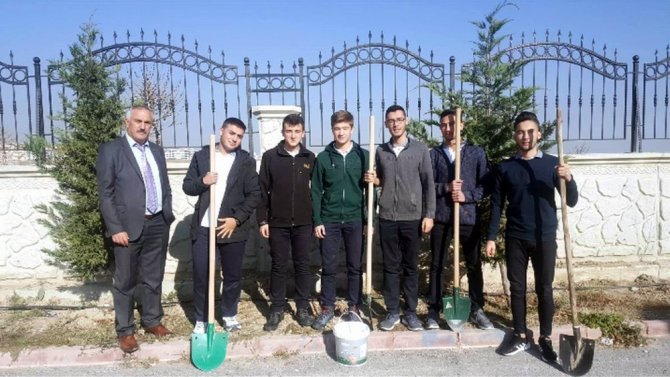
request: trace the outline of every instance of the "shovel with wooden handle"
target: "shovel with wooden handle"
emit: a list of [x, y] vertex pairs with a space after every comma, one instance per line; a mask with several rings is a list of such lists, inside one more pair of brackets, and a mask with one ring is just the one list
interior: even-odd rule
[[[591, 368], [594, 355], [595, 341], [591, 339], [582, 338], [581, 334], [581, 330], [578, 319], [575, 288], [574, 285], [572, 263], [572, 248], [569, 227], [566, 197], [566, 184], [564, 179], [560, 179], [560, 187], [562, 222], [563, 228], [570, 304], [571, 308], [571, 317], [573, 329], [573, 335], [560, 334], [559, 353], [560, 363], [563, 370], [568, 374], [576, 376], [580, 376], [586, 374]], [[561, 166], [564, 162], [562, 130], [562, 114], [560, 109], [557, 109], [557, 136], [559, 160]]]
[[[374, 327], [372, 322], [373, 318], [372, 303], [372, 263], [373, 241], [373, 237], [374, 195], [375, 191], [373, 182], [369, 182], [367, 189], [367, 221], [366, 244], [366, 265], [365, 282], [366, 302], [369, 312], [370, 326], [373, 331]], [[368, 169], [373, 171], [374, 167], [375, 146], [374, 139], [374, 133], [375, 119], [373, 115], [371, 115], [369, 121], [369, 163]]]
[[[216, 229], [218, 209], [215, 204], [216, 202], [216, 182], [209, 187], [210, 198], [209, 215], [209, 258], [208, 305], [208, 321], [206, 333], [202, 334], [192, 334], [191, 339], [191, 359], [193, 364], [199, 369], [205, 371], [212, 371], [223, 363], [227, 354], [228, 333], [215, 332], [214, 313], [214, 287], [215, 267]], [[216, 142], [215, 135], [210, 135], [210, 171], [215, 171]]]
[[[452, 296], [443, 296], [443, 310], [446, 322], [451, 329], [455, 332], [460, 333], [463, 329], [469, 317], [471, 305], [470, 297], [465, 297], [460, 294], [460, 268], [459, 258], [460, 250], [460, 202], [454, 202], [453, 227], [454, 252], [453, 263], [453, 289]], [[460, 135], [461, 121], [461, 109], [457, 107], [456, 112], [455, 137], [456, 141], [455, 160], [455, 179], [460, 180], [461, 160], [460, 154], [461, 148], [461, 139]]]

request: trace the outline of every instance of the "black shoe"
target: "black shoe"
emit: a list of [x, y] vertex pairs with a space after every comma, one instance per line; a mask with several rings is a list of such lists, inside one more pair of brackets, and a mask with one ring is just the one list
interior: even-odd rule
[[530, 344], [525, 337], [523, 339], [519, 334], [514, 334], [511, 340], [500, 349], [501, 353], [506, 356], [510, 356], [529, 349], [530, 348]]
[[284, 312], [271, 312], [271, 313], [267, 321], [263, 327], [263, 330], [266, 331], [270, 332], [271, 331], [275, 331], [278, 327], [279, 323], [283, 320], [284, 316]]
[[360, 311], [358, 306], [356, 305], [352, 305], [344, 315], [342, 315], [342, 320], [347, 322], [352, 321], [361, 321]]
[[299, 308], [297, 314], [297, 321], [299, 325], [303, 327], [307, 327], [312, 325], [315, 319], [308, 308]]
[[538, 341], [538, 345], [540, 350], [541, 356], [544, 361], [548, 363], [555, 363], [557, 359], [557, 355], [552, 346], [552, 340], [548, 337], [541, 336]]
[[485, 314], [482, 309], [477, 309], [471, 313], [469, 318], [472, 323], [476, 325], [479, 329], [488, 330], [495, 328], [492, 323]]
[[333, 308], [327, 307], [323, 307], [321, 313], [314, 321], [311, 326], [313, 329], [322, 331], [334, 316]]

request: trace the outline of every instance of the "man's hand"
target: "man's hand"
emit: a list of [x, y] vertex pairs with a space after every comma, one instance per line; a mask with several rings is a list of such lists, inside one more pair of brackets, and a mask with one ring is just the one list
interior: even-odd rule
[[496, 246], [495, 241], [491, 240], [488, 240], [486, 244], [485, 251], [487, 256], [490, 257], [494, 257], [496, 254]]
[[223, 224], [217, 227], [216, 226], [217, 235], [223, 238], [230, 238], [237, 227], [237, 223], [235, 218], [231, 217], [227, 217], [225, 218], [220, 218], [217, 220]]
[[369, 170], [364, 173], [364, 180], [367, 184], [368, 183], [372, 182], [374, 186], [379, 186], [381, 185], [381, 181], [377, 178], [376, 171], [374, 170]]
[[429, 233], [432, 229], [434, 224], [432, 218], [424, 218], [422, 221], [421, 226], [422, 232], [426, 234]]
[[203, 178], [203, 184], [209, 186], [217, 182], [218, 177], [218, 173], [217, 172], [213, 172], [209, 171]]
[[128, 232], [120, 232], [115, 234], [111, 237], [113, 242], [118, 245], [127, 247], [129, 244], [129, 237], [127, 233]]
[[570, 166], [566, 164], [562, 164], [564, 165], [560, 165], [556, 166], [556, 168], [557, 174], [567, 182], [569, 182], [572, 180], [572, 176], [570, 168]]
[[269, 226], [268, 224], [264, 224], [259, 227], [259, 229], [261, 236], [267, 239], [269, 238]]
[[460, 179], [454, 179], [453, 181], [448, 184], [448, 191], [453, 193], [454, 192], [460, 192], [462, 187], [462, 182], [464, 182]]
[[326, 234], [325, 227], [324, 225], [319, 225], [314, 228], [314, 234], [317, 238], [322, 239], [324, 239]]

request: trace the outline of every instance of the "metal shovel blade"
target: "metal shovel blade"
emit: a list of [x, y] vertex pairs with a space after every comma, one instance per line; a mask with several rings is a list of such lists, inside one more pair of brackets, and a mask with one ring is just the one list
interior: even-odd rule
[[228, 333], [215, 332], [214, 327], [214, 323], [208, 323], [207, 332], [203, 334], [192, 334], [191, 339], [191, 360], [195, 367], [203, 371], [212, 371], [221, 365], [224, 361], [227, 353]]
[[452, 330], [452, 331], [460, 333], [463, 329], [469, 317], [471, 305], [470, 298], [461, 296], [459, 288], [453, 288], [453, 292], [452, 296], [444, 296], [442, 300], [443, 302], [443, 311], [445, 319], [448, 325]]
[[560, 334], [559, 352], [560, 364], [565, 373], [574, 376], [581, 376], [587, 373], [591, 368], [594, 356], [595, 342], [593, 339], [589, 339], [581, 338], [578, 328], [575, 328], [575, 335]]

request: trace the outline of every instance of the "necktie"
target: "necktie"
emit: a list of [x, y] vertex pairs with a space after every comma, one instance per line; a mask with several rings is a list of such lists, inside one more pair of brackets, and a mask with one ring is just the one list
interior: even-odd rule
[[157, 209], [157, 196], [155, 182], [154, 178], [153, 173], [147, 159], [146, 154], [146, 149], [145, 145], [134, 144], [141, 151], [142, 159], [141, 168], [143, 172], [144, 177], [144, 181], [146, 189], [146, 207], [148, 211], [152, 214], [156, 213]]

